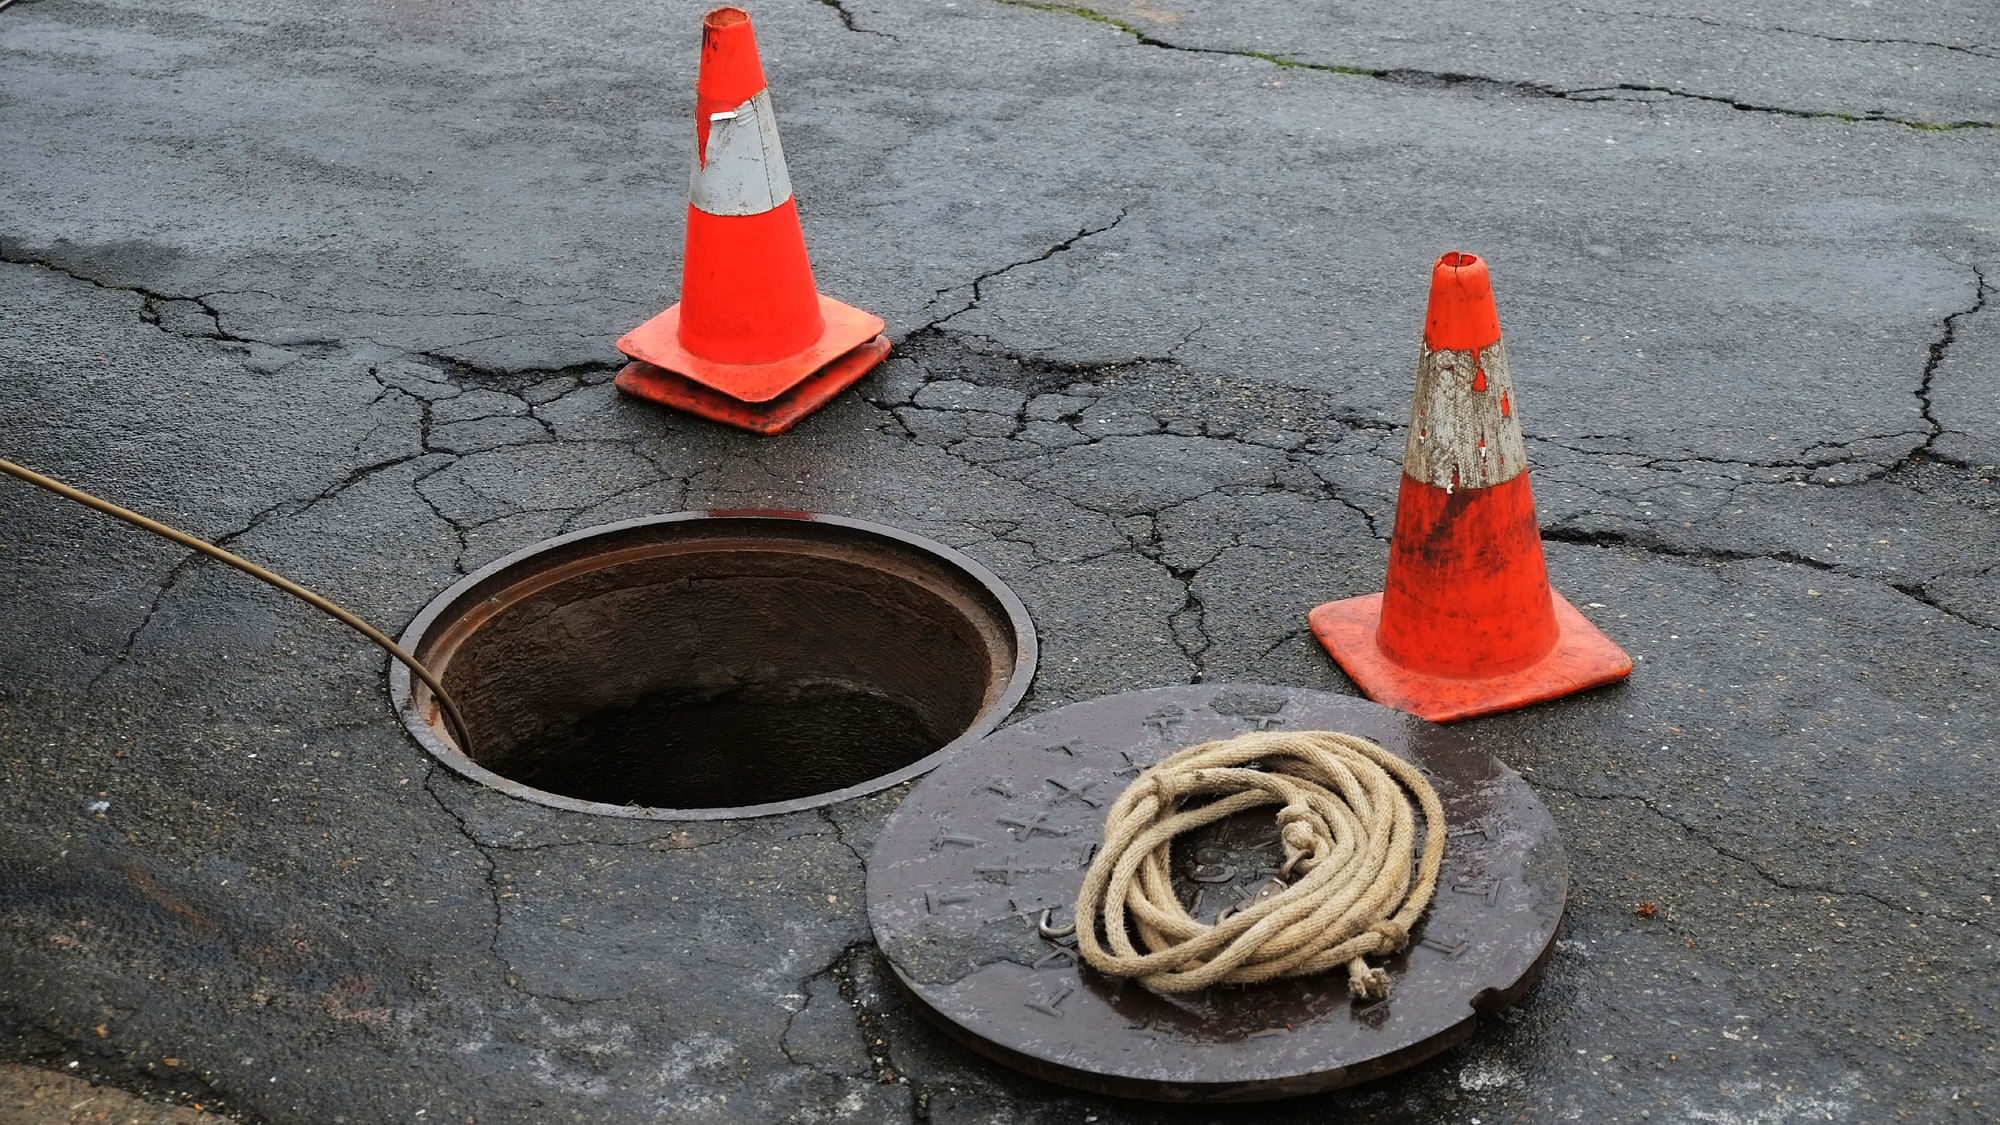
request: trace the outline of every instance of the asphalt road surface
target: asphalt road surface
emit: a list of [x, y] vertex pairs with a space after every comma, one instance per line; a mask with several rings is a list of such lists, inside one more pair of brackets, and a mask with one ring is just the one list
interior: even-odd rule
[[865, 857], [897, 793], [766, 820], [675, 825], [563, 814], [486, 791], [435, 765], [393, 720], [378, 652], [269, 589], [18, 483], [0, 485], [0, 1058], [262, 1122], [1649, 1122], [1990, 1121], [2000, 1100], [1995, 701], [2000, 649], [2000, 20], [1979, 0], [1666, 4], [1108, 1], [1077, 8], [1000, 0], [775, 0], [753, 8], [820, 288], [888, 320], [892, 360], [789, 436], [757, 439], [617, 395], [615, 339], [677, 296], [699, 4], [35, 0], [0, 11], [0, 452], [271, 564], [394, 630], [464, 571], [566, 529], [688, 507], [775, 507], [858, 515], [938, 538], [985, 562], [1022, 596], [1040, 629], [1042, 667], [1022, 714], [1129, 688], [1242, 679], [1355, 691], [1304, 630], [1311, 605], [1380, 589], [1430, 262], [1460, 248], [1492, 263], [1554, 583], [1638, 659], [1630, 683], [1459, 728], [1525, 774], [1560, 824], [1573, 867], [1569, 919], [1540, 989], [1449, 1055], [1377, 1085], [1245, 1113], [1081, 1097], [986, 1064], [921, 1023], [889, 984], [863, 915]]

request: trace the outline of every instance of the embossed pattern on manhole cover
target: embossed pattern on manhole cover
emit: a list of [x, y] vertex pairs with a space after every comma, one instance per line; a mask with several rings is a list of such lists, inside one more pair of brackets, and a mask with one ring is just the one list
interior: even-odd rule
[[[1478, 1012], [1505, 1008], [1529, 988], [1553, 944], [1567, 891], [1567, 864], [1552, 817], [1518, 774], [1446, 729], [1359, 699], [1304, 689], [1216, 684], [1135, 692], [1079, 703], [1017, 723], [959, 752], [923, 781], [887, 823], [868, 866], [869, 913], [877, 941], [917, 1004], [968, 1047], [1050, 1081], [1104, 1093], [1176, 1101], [1253, 1101], [1340, 1088], [1400, 1070], [1449, 1048], [1471, 1033]], [[1348, 998], [1344, 972], [1170, 997], [1101, 975], [1080, 964], [1073, 937], [1063, 935], [1082, 876], [1099, 844], [1105, 808], [1143, 767], [1196, 742], [1270, 728], [1341, 730], [1371, 738], [1425, 770], [1445, 806], [1450, 833], [1436, 899], [1413, 932], [1410, 950], [1384, 962], [1395, 983], [1389, 999], [1364, 1005]], [[1271, 809], [1243, 812], [1177, 844], [1174, 876], [1184, 904], [1205, 920], [1249, 897], [1282, 859]]]

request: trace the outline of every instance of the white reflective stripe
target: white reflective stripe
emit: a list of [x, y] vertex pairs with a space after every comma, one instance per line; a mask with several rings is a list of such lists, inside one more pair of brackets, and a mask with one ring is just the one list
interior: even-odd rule
[[792, 193], [768, 90], [762, 90], [733, 111], [711, 114], [705, 161], [698, 148], [690, 186], [690, 202], [698, 209], [711, 215], [738, 216], [761, 214], [784, 203]]
[[[1526, 467], [1524, 441], [1504, 347], [1498, 340], [1478, 350], [1424, 350], [1419, 362], [1415, 397], [1405, 451], [1404, 472], [1410, 478], [1449, 490], [1495, 486], [1517, 477]], [[1473, 389], [1483, 369], [1484, 390]]]

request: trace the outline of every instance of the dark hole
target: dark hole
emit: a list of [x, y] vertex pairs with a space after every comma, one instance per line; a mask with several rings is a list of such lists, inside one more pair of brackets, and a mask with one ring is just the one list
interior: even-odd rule
[[865, 784], [917, 763], [972, 728], [1013, 685], [1021, 642], [1017, 624], [992, 590], [950, 560], [904, 541], [814, 520], [714, 518], [650, 524], [533, 554], [460, 595], [428, 630], [418, 652], [443, 679], [467, 718], [476, 764], [533, 789], [589, 802], [660, 809], [727, 809], [798, 800]]
[[525, 784], [589, 801], [663, 807], [724, 807], [793, 799], [840, 788], [892, 771], [935, 751], [957, 733], [933, 729], [916, 710], [864, 685], [830, 682], [746, 686], [705, 693], [665, 690], [647, 694], [629, 706], [608, 708], [589, 715], [511, 768], [510, 777]]

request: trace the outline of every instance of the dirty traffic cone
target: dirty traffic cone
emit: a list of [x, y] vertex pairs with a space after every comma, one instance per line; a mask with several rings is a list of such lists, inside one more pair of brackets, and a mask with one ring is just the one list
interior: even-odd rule
[[1369, 698], [1432, 721], [1448, 721], [1516, 708], [1621, 679], [1631, 672], [1630, 658], [1549, 586], [1526, 467], [1524, 442], [1486, 265], [1472, 254], [1449, 253], [1435, 267], [1384, 593], [1323, 604], [1308, 617], [1313, 633]]
[[758, 433], [781, 433], [873, 368], [889, 352], [882, 319], [817, 293], [748, 13], [724, 6], [706, 15], [697, 85], [695, 160], [690, 189], [681, 300], [623, 337], [617, 347], [633, 359], [615, 379], [620, 390]]

